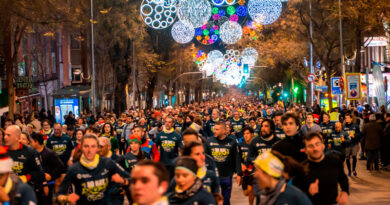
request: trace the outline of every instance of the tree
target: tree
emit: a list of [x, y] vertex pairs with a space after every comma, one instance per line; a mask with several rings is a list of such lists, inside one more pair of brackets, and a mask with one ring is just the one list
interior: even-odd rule
[[21, 44], [23, 36], [27, 29], [33, 29], [35, 25], [41, 25], [57, 27], [61, 27], [66, 23], [73, 21], [74, 14], [78, 12], [71, 6], [78, 2], [74, 0], [65, 1], [57, 0], [38, 1], [40, 0], [21, 0], [17, 1], [11, 0], [0, 0], [0, 40], [2, 47], [0, 55], [4, 57], [8, 91], [9, 89], [8, 100], [9, 110], [8, 117], [12, 119], [14, 118], [14, 107], [15, 95], [13, 82], [15, 74], [15, 68], [18, 62], [19, 49], [18, 49]]

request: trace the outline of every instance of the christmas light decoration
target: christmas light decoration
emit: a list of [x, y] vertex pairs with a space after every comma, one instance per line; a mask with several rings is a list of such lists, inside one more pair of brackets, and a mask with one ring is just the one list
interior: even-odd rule
[[173, 24], [176, 18], [176, 15], [178, 0], [144, 0], [142, 1], [140, 9], [141, 15], [146, 25], [147, 25], [152, 28], [157, 29], [164, 29], [168, 27]]
[[256, 62], [258, 57], [258, 53], [255, 48], [249, 47], [247, 48], [245, 48], [241, 54], [241, 61], [243, 64], [247, 64], [251, 66], [253, 66]]
[[191, 23], [194, 28], [198, 28], [207, 23], [210, 18], [212, 14], [211, 11], [212, 9], [210, 3], [206, 0], [181, 0], [179, 5], [178, 8], [177, 14], [180, 20], [184, 22], [188, 22]]
[[255, 21], [263, 25], [271, 24], [272, 23], [278, 19], [281, 13], [282, 9], [282, 4], [280, 0], [249, 0], [248, 5], [248, 12], [251, 18]]
[[220, 37], [223, 42], [227, 44], [234, 44], [238, 42], [241, 39], [242, 35], [242, 29], [240, 25], [236, 22], [228, 21], [224, 23], [223, 23], [221, 27], [220, 28]]
[[171, 31], [173, 39], [177, 42], [183, 44], [189, 43], [193, 38], [195, 34], [195, 30], [191, 24], [180, 21], [178, 21], [172, 26], [172, 30]]

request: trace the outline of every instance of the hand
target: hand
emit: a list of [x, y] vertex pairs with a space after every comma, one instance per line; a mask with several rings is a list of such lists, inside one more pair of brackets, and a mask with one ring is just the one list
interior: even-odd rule
[[49, 192], [49, 187], [48, 186], [44, 186], [43, 189], [44, 195], [47, 196], [48, 196]]
[[67, 163], [67, 164], [69, 167], [73, 165], [73, 161], [71, 160], [70, 159]]
[[125, 180], [117, 173], [113, 175], [112, 175], [111, 179], [113, 182], [121, 184], [125, 182]]
[[331, 144], [328, 144], [328, 149], [331, 149]]
[[317, 178], [314, 183], [311, 183], [309, 187], [309, 191], [310, 195], [314, 196], [316, 194], [319, 192], [319, 181]]
[[46, 181], [51, 181], [52, 178], [50, 174], [46, 173], [45, 172], [45, 177]]
[[247, 165], [246, 167], [244, 164], [241, 164], [241, 168], [244, 173], [247, 169]]
[[237, 175], [237, 183], [240, 187], [242, 184], [242, 177]]
[[5, 191], [5, 190], [1, 185], [0, 188], [0, 202], [3, 202], [10, 201], [10, 199], [8, 195]]
[[73, 204], [75, 204], [79, 199], [80, 198], [77, 194], [73, 193], [69, 195], [68, 198], [68, 202], [69, 202]]
[[347, 203], [349, 199], [349, 197], [347, 193], [343, 191], [338, 195], [338, 196], [336, 200], [339, 205], [343, 205], [347, 204]]

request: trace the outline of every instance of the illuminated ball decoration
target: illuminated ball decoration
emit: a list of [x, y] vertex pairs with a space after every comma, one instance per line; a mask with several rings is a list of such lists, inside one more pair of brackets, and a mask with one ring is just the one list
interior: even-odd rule
[[185, 44], [190, 42], [193, 38], [195, 34], [195, 30], [191, 24], [180, 21], [177, 21], [172, 27], [171, 33], [174, 40], [179, 43], [181, 44]]
[[238, 42], [241, 39], [242, 35], [242, 27], [237, 22], [229, 21], [228, 21], [223, 24], [222, 25], [220, 29], [220, 37], [223, 42], [227, 44], [234, 44]]
[[198, 41], [199, 42], [205, 45], [210, 45], [218, 41], [219, 37], [219, 26], [214, 24], [212, 21], [211, 21], [206, 24], [201, 26], [200, 28], [196, 28], [195, 31], [196, 38]]
[[198, 28], [207, 23], [210, 18], [212, 13], [211, 12], [212, 9], [210, 3], [206, 0], [181, 0], [179, 4], [177, 14], [180, 20], [184, 22], [188, 22], [191, 23], [194, 28]]
[[218, 50], [213, 50], [209, 52], [207, 56], [207, 63], [211, 63], [218, 64], [222, 63], [224, 60], [224, 56], [222, 52]]
[[282, 9], [282, 4], [280, 0], [249, 0], [248, 5], [248, 12], [251, 18], [255, 21], [263, 25], [267, 25], [272, 23], [276, 21], [279, 17], [281, 13]]
[[256, 62], [258, 58], [258, 53], [255, 48], [249, 47], [243, 50], [241, 54], [241, 61], [243, 64], [247, 64], [252, 66], [255, 65]]
[[168, 27], [173, 24], [176, 18], [177, 6], [178, 0], [144, 0], [141, 4], [140, 11], [145, 24], [150, 27], [154, 29], [164, 29]]
[[201, 68], [207, 60], [207, 54], [201, 50], [198, 50], [200, 51], [196, 51], [198, 52], [193, 54], [194, 61], [197, 66]]
[[233, 5], [237, 3], [237, 0], [211, 0], [212, 4], [216, 6], [226, 6]]

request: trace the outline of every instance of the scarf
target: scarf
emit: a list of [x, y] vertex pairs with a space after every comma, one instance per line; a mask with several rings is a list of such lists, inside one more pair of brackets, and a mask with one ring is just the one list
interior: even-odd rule
[[164, 126], [164, 133], [166, 134], [170, 134], [174, 132], [174, 128], [172, 128], [169, 130], [167, 130]]
[[9, 195], [9, 193], [11, 190], [13, 183], [11, 178], [9, 176], [4, 187], [4, 189], [7, 195], [8, 193]]
[[82, 154], [80, 159], [80, 163], [85, 167], [91, 170], [95, 169], [97, 167], [100, 160], [100, 158], [98, 154], [97, 153], [92, 161], [87, 160], [84, 154]]
[[201, 180], [202, 179], [196, 178], [195, 182], [194, 183], [191, 187], [184, 191], [180, 190], [176, 185], [174, 196], [177, 198], [182, 199], [187, 199], [193, 196], [197, 193], [203, 188], [203, 184]]
[[198, 168], [197, 175], [198, 178], [202, 179], [206, 176], [207, 172], [207, 170], [206, 166], [202, 166], [204, 167]]
[[283, 178], [281, 178], [273, 189], [266, 189], [262, 195], [261, 193], [260, 200], [260, 205], [271, 205], [275, 204], [275, 203], [277, 199], [281, 193], [281, 189], [286, 185], [285, 179]]

